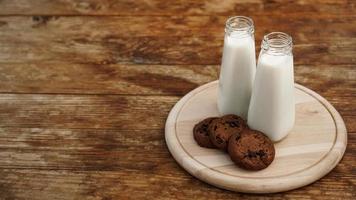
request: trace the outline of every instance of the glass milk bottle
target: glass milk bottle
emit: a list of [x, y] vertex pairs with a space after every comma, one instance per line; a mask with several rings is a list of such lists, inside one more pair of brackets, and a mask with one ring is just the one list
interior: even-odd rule
[[250, 98], [255, 74], [256, 68], [254, 33], [254, 27], [252, 19], [242, 16], [237, 16], [228, 19], [226, 23], [224, 45], [221, 70], [220, 71], [218, 98], [218, 109], [221, 114], [236, 114], [246, 119], [249, 106]]
[[264, 133], [273, 141], [278, 141], [285, 137], [293, 127], [295, 119], [295, 106], [294, 73], [292, 47], [292, 38], [287, 34], [280, 32], [273, 32], [264, 36], [264, 38], [262, 42], [260, 54], [258, 59], [257, 70], [248, 115], [248, 124], [250, 128], [258, 130]]

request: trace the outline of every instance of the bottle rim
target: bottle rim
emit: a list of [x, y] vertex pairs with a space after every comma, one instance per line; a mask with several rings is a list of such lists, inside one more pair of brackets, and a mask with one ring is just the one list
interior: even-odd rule
[[291, 51], [293, 44], [292, 37], [289, 35], [283, 32], [273, 32], [266, 34], [263, 38], [261, 48], [265, 50], [269, 50], [277, 53], [281, 53]]
[[231, 17], [226, 21], [225, 28], [225, 32], [228, 33], [236, 32], [241, 33], [249, 34], [254, 33], [254, 24], [252, 19], [248, 17], [244, 16], [233, 16], [235, 17]]

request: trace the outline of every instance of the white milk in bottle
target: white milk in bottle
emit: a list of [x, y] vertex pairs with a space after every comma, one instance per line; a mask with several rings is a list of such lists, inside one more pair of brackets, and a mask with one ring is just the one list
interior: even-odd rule
[[254, 33], [254, 28], [252, 19], [241, 16], [237, 16], [228, 19], [226, 23], [224, 45], [221, 70], [220, 71], [218, 98], [218, 109], [221, 114], [236, 114], [246, 119], [249, 105], [256, 68]]
[[248, 115], [248, 124], [250, 128], [258, 130], [264, 133], [273, 141], [278, 141], [285, 137], [293, 127], [295, 119], [295, 101], [294, 97], [295, 93], [294, 86], [293, 58], [292, 51], [292, 38], [287, 34], [279, 32], [273, 32], [266, 35], [262, 41], [261, 50], [258, 60], [257, 69]]

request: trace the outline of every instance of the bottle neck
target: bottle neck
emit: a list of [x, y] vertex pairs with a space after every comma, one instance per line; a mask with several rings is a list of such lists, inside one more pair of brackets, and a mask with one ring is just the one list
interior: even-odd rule
[[277, 55], [291, 55], [292, 53], [292, 45], [293, 47], [292, 41], [292, 37], [285, 33], [281, 32], [272, 32], [264, 36], [261, 46], [261, 50], [268, 54]]
[[253, 35], [254, 31], [254, 27], [253, 20], [250, 18], [243, 16], [237, 16], [229, 18], [226, 22], [225, 31], [225, 32], [228, 36], [233, 37], [245, 37]]

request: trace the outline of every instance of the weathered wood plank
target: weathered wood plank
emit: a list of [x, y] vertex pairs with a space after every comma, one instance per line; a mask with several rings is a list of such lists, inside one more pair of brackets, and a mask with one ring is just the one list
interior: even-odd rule
[[[17, 35], [29, 39], [33, 37], [39, 39], [47, 39], [52, 40], [58, 37], [62, 38], [84, 36], [89, 40], [99, 40], [109, 37], [133, 37], [156, 36], [209, 36], [224, 37], [224, 32], [225, 22], [229, 16], [152, 16], [148, 17], [142, 16], [111, 16], [103, 17], [81, 16], [0, 16], [0, 36], [15, 39]], [[288, 32], [294, 36], [296, 41], [300, 42], [328, 39], [328, 37], [349, 37], [355, 34], [356, 16], [328, 16], [321, 18], [311, 18], [310, 16], [300, 15], [280, 18], [260, 17], [254, 15], [250, 16], [254, 21], [255, 29], [258, 43], [262, 38], [263, 34], [276, 30]]]
[[[61, 128], [92, 128], [125, 129], [160, 129], [164, 126], [167, 115], [170, 110], [180, 97], [170, 96], [139, 96], [107, 95], [44, 95], [22, 94], [0, 94], [0, 127], [29, 127], [38, 128], [42, 127]], [[342, 116], [355, 116], [356, 101], [354, 97], [328, 97], [327, 99], [335, 106]]]
[[[60, 62], [70, 64], [68, 63], [110, 64], [115, 64], [119, 63], [124, 64], [192, 64], [211, 65], [220, 64], [223, 38], [219, 37], [156, 37], [121, 38], [108, 38], [102, 41], [91, 41], [83, 38], [70, 40], [70, 39], [51, 41], [38, 39], [38, 41], [26, 41], [19, 38], [16, 43], [4, 39], [0, 39], [3, 46], [0, 49], [0, 63], [51, 63]], [[355, 62], [356, 44], [356, 39], [341, 38], [337, 40], [310, 43], [306, 44], [298, 44], [294, 45], [295, 65], [317, 65], [327, 63], [331, 65], [345, 64], [352, 64]], [[51, 46], [50, 52], [46, 47]]]
[[[1, 23], [0, 30], [0, 63], [39, 63], [61, 62], [68, 63], [92, 63], [96, 64], [109, 63], [171, 64], [220, 64], [223, 41], [223, 28], [226, 17], [215, 17], [201, 16], [199, 17], [155, 17], [151, 18], [143, 17], [110, 17], [106, 18], [84, 17], [6, 17], [0, 18]], [[257, 44], [259, 44], [263, 34], [270, 31], [276, 30], [288, 32], [294, 36], [296, 64], [351, 64], [355, 63], [354, 55], [356, 51], [356, 40], [351, 36], [355, 35], [356, 17], [348, 17], [344, 18], [332, 17], [320, 20], [307, 17], [281, 18], [277, 19], [265, 18], [256, 20], [257, 31], [256, 32]], [[340, 27], [346, 27], [338, 31], [334, 31]]]
[[[55, 94], [59, 93], [74, 94], [114, 94], [157, 95], [183, 95], [202, 84], [218, 79], [219, 65], [133, 65], [115, 64], [109, 65], [75, 64], [68, 65], [56, 63], [54, 64], [0, 64], [0, 93], [51, 93]], [[345, 65], [319, 65], [318, 67], [307, 65], [297, 65], [295, 68], [295, 81], [314, 90], [324, 96], [356, 96], [356, 67]]]
[[71, 95], [25, 95], [3, 94], [0, 97], [0, 126], [4, 127], [8, 126], [15, 127], [42, 127], [65, 128], [105, 128], [128, 129], [160, 129], [164, 126], [165, 120], [169, 111], [179, 98], [170, 96], [169, 97], [161, 96], [118, 96], [106, 95], [102, 96], [92, 95], [85, 96]]
[[356, 116], [343, 116], [343, 119], [346, 125], [347, 131], [350, 132], [356, 132]]
[[84, 65], [76, 64], [72, 65], [54, 64], [0, 64], [0, 92], [19, 93], [59, 93], [82, 94], [126, 94], [149, 95], [182, 95], [200, 85], [217, 79], [217, 70], [218, 66], [210, 65], [122, 65], [118, 64], [114, 65]]
[[[0, 194], [9, 198], [24, 198], [30, 194], [36, 199], [50, 198], [55, 199], [74, 199], [103, 198], [126, 199], [128, 193], [132, 199], [140, 199], [144, 196], [150, 199], [157, 195], [157, 191], [161, 191], [159, 198], [175, 198], [179, 197], [186, 199], [197, 197], [205, 199], [228, 198], [244, 195], [221, 190], [203, 183], [192, 177], [178, 166], [165, 147], [163, 130], [142, 130], [134, 131], [78, 129], [74, 130], [64, 129], [12, 128], [0, 128], [0, 135], [4, 135], [0, 140], [1, 147], [0, 156]], [[327, 195], [332, 197], [351, 199], [355, 194], [356, 176], [354, 172], [356, 144], [356, 133], [349, 133], [349, 145], [342, 161], [330, 174], [313, 184], [302, 189], [268, 196], [282, 199], [289, 198], [317, 199], [317, 195], [322, 199]], [[62, 191], [68, 191], [63, 196]]]
[[32, 15], [36, 14], [49, 15], [139, 15], [227, 15], [245, 15], [248, 13], [261, 13], [270, 15], [274, 14], [279, 16], [280, 13], [291, 14], [305, 14], [311, 16], [318, 16], [318, 14], [331, 15], [331, 14], [338, 15], [355, 14], [352, 9], [355, 5], [353, 1], [345, 0], [333, 1], [335, 0], [295, 1], [290, 1], [286, 2], [281, 0], [274, 1], [252, 0], [235, 1], [233, 0], [226, 0], [222, 2], [217, 0], [200, 1], [188, 0], [182, 0], [173, 2], [161, 0], [138, 0], [134, 1], [126, 0], [105, 0], [101, 1], [91, 0], [72, 1], [64, 0], [58, 0], [54, 1], [48, 0], [2, 0], [0, 3], [0, 14], [5, 15], [21, 14]]
[[[164, 138], [164, 131], [160, 129], [134, 130], [115, 130], [75, 129], [51, 129], [29, 128], [0, 128], [0, 168], [23, 168], [46, 169], [88, 170], [119, 170], [168, 171], [176, 166], [170, 154], [165, 145]], [[176, 170], [169, 173], [178, 175]]]
[[91, 172], [51, 170], [26, 170], [12, 169], [0, 170], [1, 177], [0, 182], [0, 192], [5, 199], [28, 199], [29, 195], [33, 199], [129, 199], [221, 199], [252, 198], [257, 199], [271, 197], [278, 200], [287, 199], [318, 199], [323, 200], [327, 197], [330, 199], [352, 199], [355, 195], [355, 177], [351, 174], [343, 174], [338, 167], [328, 175], [319, 181], [300, 190], [294, 190], [289, 192], [270, 195], [254, 195], [239, 193], [235, 193], [213, 187], [194, 178], [182, 170], [176, 167], [172, 169], [179, 171], [179, 177], [165, 173], [138, 172], [134, 170], [130, 171], [125, 170], [121, 171], [111, 172], [105, 171]]
[[[109, 129], [64, 129], [42, 128], [16, 128], [0, 128], [0, 168], [7, 169], [17, 168], [20, 169], [41, 169], [64, 170], [79, 170], [92, 171], [101, 170], [105, 171], [130, 170], [160, 172], [169, 171], [176, 165], [165, 144], [164, 139], [164, 129], [158, 129], [131, 130]], [[343, 158], [342, 165], [345, 169], [350, 170], [355, 163], [356, 141], [356, 132], [349, 132], [349, 145], [346, 152], [346, 156]], [[174, 174], [179, 175], [177, 171], [171, 170], [170, 174]]]
[[347, 96], [356, 96], [356, 69], [354, 65], [348, 66], [341, 66], [333, 65], [329, 66], [323, 65], [296, 65], [294, 69], [295, 81], [300, 84], [305, 86], [315, 91], [319, 94], [325, 97], [334, 96], [338, 97]]

